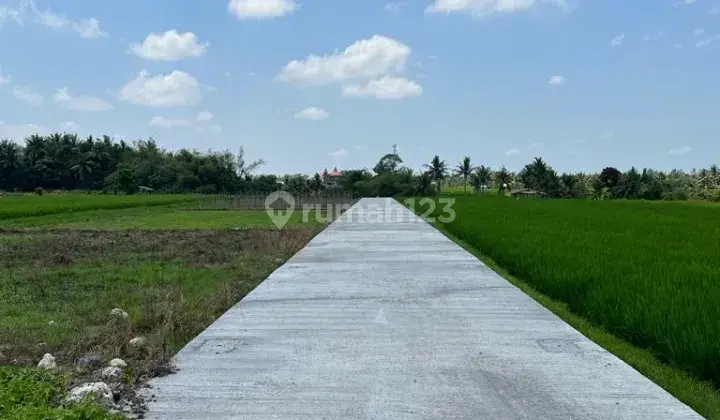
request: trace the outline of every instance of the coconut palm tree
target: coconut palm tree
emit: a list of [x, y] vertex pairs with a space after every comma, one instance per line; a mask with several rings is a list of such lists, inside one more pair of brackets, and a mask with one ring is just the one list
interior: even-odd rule
[[510, 181], [510, 175], [505, 166], [502, 166], [500, 170], [495, 174], [495, 178], [498, 185], [498, 193], [501, 194], [507, 189]]
[[431, 179], [435, 181], [437, 190], [437, 194], [439, 198], [442, 182], [446, 177], [448, 169], [446, 161], [440, 159], [438, 155], [435, 155], [429, 164], [424, 165], [430, 175]]
[[476, 193], [486, 188], [488, 184], [491, 180], [492, 173], [491, 168], [481, 165], [481, 166], [474, 168], [471, 178], [473, 185], [475, 189]]
[[464, 190], [464, 194], [467, 195], [467, 183], [468, 177], [472, 174], [473, 168], [470, 157], [466, 156], [458, 165], [455, 170], [458, 175], [463, 178]]

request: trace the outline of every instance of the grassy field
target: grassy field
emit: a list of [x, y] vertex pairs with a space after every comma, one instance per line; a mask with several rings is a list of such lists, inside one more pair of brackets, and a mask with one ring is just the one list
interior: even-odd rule
[[39, 216], [62, 213], [92, 210], [104, 210], [148, 206], [161, 206], [193, 200], [193, 196], [187, 195], [130, 195], [126, 196], [114, 195], [95, 195], [70, 194], [66, 195], [50, 195], [46, 196], [20, 195], [0, 196], [0, 220], [34, 216]]
[[[116, 210], [94, 210], [81, 212], [59, 213], [40, 216], [0, 220], [0, 228], [65, 228], [88, 229], [140, 229], [151, 230], [174, 229], [218, 229], [264, 227], [272, 226], [271, 220], [265, 211], [249, 210], [185, 210], [182, 204], [158, 207], [141, 207]], [[287, 227], [305, 225], [310, 227], [321, 225], [327, 216], [323, 215], [318, 219], [314, 210], [304, 219], [303, 212], [294, 212], [287, 223]]]
[[493, 197], [457, 197], [453, 207], [457, 214], [456, 220], [442, 225], [448, 232], [476, 248], [510, 273], [525, 280], [540, 292], [567, 304], [569, 309], [619, 337], [641, 348], [647, 348], [660, 360], [685, 371], [697, 378], [720, 385], [720, 304], [720, 240], [720, 206], [707, 203], [669, 203], [625, 201], [516, 200]]
[[[142, 401], [136, 399], [134, 389], [148, 378], [170, 372], [169, 357], [261, 282], [277, 267], [305, 245], [323, 226], [310, 214], [311, 223], [302, 223], [302, 213], [296, 211], [284, 229], [278, 231], [264, 211], [184, 211], [177, 198], [161, 198], [167, 203], [148, 206], [147, 196], [135, 202], [144, 204], [127, 208], [69, 212], [65, 197], [21, 197], [20, 201], [34, 199], [43, 216], [7, 217], [0, 221], [0, 311], [0, 418], [34, 419], [49, 418], [111, 419], [115, 417], [93, 404], [58, 405], [62, 395], [72, 386], [98, 377], [97, 371], [80, 368], [77, 361], [94, 355], [105, 361], [118, 357], [124, 359], [129, 365], [117, 392], [122, 401], [134, 405], [135, 410], [142, 411]], [[33, 368], [46, 352], [55, 356], [60, 367], [55, 373], [40, 372]], [[119, 322], [109, 315], [114, 308], [120, 308], [130, 315], [130, 323]], [[148, 344], [139, 352], [128, 345], [133, 337], [145, 337]], [[42, 398], [22, 398], [29, 393], [41, 393]], [[92, 210], [91, 199], [84, 208]], [[57, 200], [57, 208], [47, 203]], [[15, 209], [30, 207], [16, 204]]]

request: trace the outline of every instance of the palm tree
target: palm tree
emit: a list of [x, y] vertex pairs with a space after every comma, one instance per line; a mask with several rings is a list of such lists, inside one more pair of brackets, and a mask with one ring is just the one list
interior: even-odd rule
[[93, 171], [93, 161], [88, 158], [84, 158], [79, 161], [74, 165], [70, 169], [79, 181], [81, 188], [87, 188], [87, 183], [86, 183], [88, 175], [91, 175]]
[[429, 191], [431, 190], [432, 178], [429, 171], [421, 172], [416, 176], [414, 178], [414, 182], [413, 182], [415, 190], [414, 195], [427, 196]]
[[428, 164], [424, 165], [428, 172], [430, 176], [436, 183], [437, 189], [437, 194], [439, 198], [443, 179], [444, 180], [447, 174], [447, 163], [443, 160], [440, 159], [438, 155], [435, 155], [429, 165]]
[[495, 178], [497, 182], [498, 186], [498, 194], [502, 194], [508, 186], [510, 179], [510, 175], [505, 166], [502, 166], [500, 170], [496, 173]]
[[456, 173], [463, 178], [464, 188], [464, 194], [467, 195], [467, 179], [471, 174], [474, 168], [471, 164], [471, 159], [467, 155], [458, 165], [455, 170]]
[[476, 168], [472, 174], [472, 180], [474, 188], [478, 192], [485, 189], [491, 180], [491, 168], [482, 165]]
[[257, 160], [248, 164], [245, 160], [244, 148], [240, 147], [237, 155], [237, 159], [236, 163], [238, 176], [248, 180], [252, 177], [252, 172], [259, 167], [267, 163], [262, 159]]

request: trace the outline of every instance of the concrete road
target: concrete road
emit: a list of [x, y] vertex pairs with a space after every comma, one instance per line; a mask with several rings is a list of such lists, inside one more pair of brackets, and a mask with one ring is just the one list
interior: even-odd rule
[[664, 420], [699, 419], [703, 418], [611, 354], [593, 343], [392, 199], [363, 199], [275, 272], [266, 281], [179, 352], [177, 359], [178, 373], [152, 381], [156, 401], [149, 404], [149, 419], [345, 420], [544, 420]]

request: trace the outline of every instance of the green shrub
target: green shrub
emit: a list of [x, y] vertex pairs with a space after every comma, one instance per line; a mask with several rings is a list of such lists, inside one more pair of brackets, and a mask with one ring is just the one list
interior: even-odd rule
[[122, 420], [122, 416], [109, 414], [105, 409], [88, 401], [76, 404], [63, 404], [63, 400], [66, 394], [66, 378], [49, 372], [32, 369], [9, 367], [0, 367], [0, 418], [7, 420], [47, 420]]

